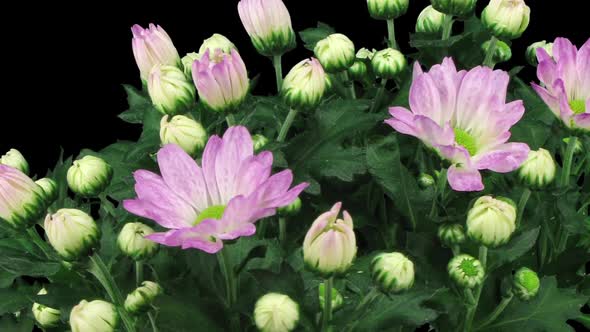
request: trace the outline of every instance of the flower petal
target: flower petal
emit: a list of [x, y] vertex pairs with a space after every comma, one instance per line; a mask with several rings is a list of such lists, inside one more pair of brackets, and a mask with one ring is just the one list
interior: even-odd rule
[[216, 159], [222, 144], [222, 139], [218, 136], [215, 135], [210, 137], [204, 150], [202, 157], [202, 170], [205, 181], [206, 182], [210, 200], [212, 205], [221, 205], [222, 203], [217, 184], [216, 177], [215, 167], [216, 163]]
[[267, 151], [264, 151], [255, 156], [251, 156], [243, 162], [239, 169], [237, 175], [235, 187], [235, 195], [241, 195], [248, 196], [256, 190], [260, 184], [267, 180], [270, 176], [272, 168], [273, 156], [271, 152]]
[[473, 191], [480, 191], [484, 189], [481, 175], [477, 169], [473, 168], [463, 168], [453, 165], [448, 169], [448, 173], [447, 175], [449, 184], [453, 190], [458, 191], [472, 192]]
[[480, 156], [479, 155], [474, 157], [474, 162], [477, 169], [488, 169], [497, 172], [503, 173], [510, 172], [516, 169], [527, 159], [530, 149], [526, 143], [505, 143]]
[[577, 84], [577, 74], [576, 63], [577, 49], [567, 38], [556, 38], [553, 47], [553, 55], [557, 64], [557, 69], [559, 76], [563, 81], [568, 95], [573, 96], [575, 92], [575, 88]]
[[557, 98], [549, 93], [546, 89], [540, 86], [535, 83], [531, 83], [532, 87], [553, 113], [558, 117], [560, 117], [560, 109], [559, 102], [558, 98]]
[[253, 155], [253, 145], [252, 140], [248, 131], [244, 126], [235, 126], [227, 129], [223, 137], [222, 142], [215, 160], [215, 170], [217, 186], [222, 204], [227, 204], [231, 198], [235, 195], [237, 181], [236, 176], [243, 161]]
[[578, 81], [576, 95], [575, 99], [581, 99], [590, 98], [590, 39], [588, 39], [584, 45], [580, 49], [577, 55], [577, 67]]
[[158, 243], [168, 246], [180, 246], [184, 249], [192, 248], [196, 248], [211, 254], [215, 253], [222, 249], [223, 245], [222, 241], [216, 236], [217, 232], [217, 220], [207, 219], [196, 226], [188, 228], [183, 228], [169, 231], [165, 233], [154, 233], [146, 236], [146, 238]]

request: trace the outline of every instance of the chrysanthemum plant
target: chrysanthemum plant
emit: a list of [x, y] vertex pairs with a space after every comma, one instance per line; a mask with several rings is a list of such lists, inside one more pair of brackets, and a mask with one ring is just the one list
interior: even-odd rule
[[[138, 141], [119, 141], [99, 151], [84, 150], [76, 157], [63, 157], [42, 181], [27, 174], [26, 160], [16, 151], [0, 160], [0, 331], [29, 331], [36, 325], [48, 331], [361, 331], [569, 331], [589, 324], [590, 277], [584, 267], [590, 257], [590, 39], [577, 46], [565, 38], [558, 38], [551, 47], [529, 48], [536, 56], [538, 79], [531, 84], [518, 77], [521, 67], [510, 69], [498, 63], [511, 57], [510, 47], [525, 30], [531, 15], [523, 0], [492, 0], [483, 15], [474, 10], [475, 0], [435, 1], [428, 11], [428, 28], [410, 35], [410, 45], [398, 45], [391, 15], [380, 33], [388, 38], [382, 45], [363, 45], [363, 40], [353, 41], [323, 23], [295, 34], [287, 8], [281, 0], [240, 0], [238, 13], [252, 42], [215, 35], [182, 59], [168, 34], [159, 25], [133, 26], [133, 51], [141, 74], [136, 85], [125, 85], [130, 108], [118, 116], [125, 122], [144, 126]], [[371, 12], [404, 14], [408, 1], [368, 1]], [[284, 76], [282, 56], [297, 45], [311, 52]], [[253, 46], [270, 61], [267, 68], [251, 68], [238, 51]], [[258, 95], [253, 75], [276, 77], [277, 95]], [[525, 55], [513, 57], [514, 63], [525, 63]], [[517, 270], [528, 274], [513, 276]]]

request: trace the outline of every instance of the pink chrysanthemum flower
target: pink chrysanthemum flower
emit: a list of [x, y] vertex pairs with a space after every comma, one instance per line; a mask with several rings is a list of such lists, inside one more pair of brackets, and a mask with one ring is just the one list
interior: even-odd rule
[[262, 218], [274, 215], [277, 208], [292, 203], [307, 186], [306, 182], [289, 189], [293, 179], [291, 170], [285, 170], [271, 176], [273, 157], [272, 153], [266, 150], [254, 156], [252, 139], [247, 129], [242, 126], [229, 127], [222, 138], [215, 135], [210, 138], [203, 153], [201, 166], [179, 147], [173, 144], [165, 145], [157, 154], [161, 176], [145, 170], [139, 170], [134, 173], [137, 198], [123, 201], [125, 209], [134, 214], [151, 219], [170, 230], [164, 233], [153, 233], [146, 238], [168, 246], [180, 246], [184, 249], [197, 248], [209, 253], [218, 252], [223, 246], [222, 240], [231, 240], [244, 236], [252, 236], [255, 232], [254, 222]]
[[537, 49], [537, 56], [539, 64], [537, 70], [537, 75], [543, 86], [532, 83], [532, 86], [556, 116], [560, 118], [568, 128], [590, 131], [590, 39], [578, 50], [567, 38], [557, 38], [553, 45], [553, 57], [543, 48]]
[[487, 169], [502, 173], [515, 170], [525, 161], [529, 152], [529, 147], [523, 143], [506, 143], [511, 135], [509, 130], [524, 114], [523, 102], [519, 100], [506, 104], [506, 94], [510, 76], [506, 72], [485, 67], [476, 67], [469, 71], [457, 71], [452, 58], [445, 58], [442, 64], [434, 66], [425, 74], [417, 62], [414, 67], [414, 75], [409, 98], [411, 111], [401, 107], [390, 107], [390, 113], [393, 117], [385, 122], [401, 133], [414, 136], [439, 153], [442, 158], [449, 160], [452, 164], [448, 171], [448, 182], [455, 191], [481, 191], [484, 187], [479, 170]]

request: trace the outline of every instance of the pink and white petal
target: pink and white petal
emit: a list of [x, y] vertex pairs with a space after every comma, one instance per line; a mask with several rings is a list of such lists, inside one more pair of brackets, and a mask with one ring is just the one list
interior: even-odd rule
[[560, 117], [560, 112], [561, 114], [558, 98], [552, 95], [544, 88], [540, 86], [535, 83], [531, 83], [532, 87], [553, 113], [558, 117]]
[[415, 61], [413, 67], [413, 80], [414, 80], [421, 75], [425, 74], [424, 73], [419, 62], [417, 61]]
[[441, 123], [443, 109], [439, 92], [432, 78], [429, 74], [423, 74], [414, 79], [412, 83], [409, 95], [409, 102], [412, 112], [417, 115], [422, 115], [431, 118], [437, 123]]
[[588, 39], [584, 45], [580, 49], [577, 55], [577, 64], [578, 83], [576, 89], [576, 99], [581, 99], [590, 98], [590, 39]]
[[173, 144], [168, 144], [159, 150], [157, 157], [160, 170], [165, 183], [176, 193], [184, 198], [189, 203], [199, 211], [202, 211], [211, 205], [205, 181], [202, 170], [197, 164], [194, 159], [178, 146]]
[[[579, 128], [583, 129], [587, 131], [590, 131], [590, 112], [586, 112], [588, 113], [579, 114], [574, 116], [573, 119], [574, 122], [576, 127]], [[590, 109], [590, 98], [586, 103], [587, 110]]]
[[505, 105], [501, 111], [497, 112], [496, 125], [494, 129], [497, 132], [503, 132], [508, 130], [521, 119], [524, 114], [525, 110], [524, 104], [522, 100], [516, 100]]
[[231, 198], [235, 195], [236, 188], [236, 176], [241, 166], [242, 162], [253, 155], [253, 145], [251, 137], [247, 129], [242, 126], [235, 126], [227, 129], [222, 139], [222, 143], [215, 159], [215, 170], [217, 186], [222, 204], [227, 204]]
[[253, 199], [242, 196], [237, 196], [229, 202], [221, 220], [218, 220], [219, 228], [218, 236], [223, 240], [228, 240], [235, 239], [242, 236], [250, 236], [254, 234], [256, 229], [253, 223], [259, 219], [269, 216], [274, 215], [276, 209], [261, 209], [256, 206], [256, 202]]
[[448, 169], [448, 173], [447, 175], [449, 184], [453, 190], [467, 192], [480, 191], [484, 189], [482, 178], [480, 173], [477, 169], [473, 168], [464, 168], [453, 165]]
[[454, 163], [458, 163], [470, 166], [471, 165], [470, 156], [468, 152], [465, 148], [461, 146], [451, 145], [437, 145], [435, 147], [444, 159], [446, 159]]
[[396, 107], [390, 107], [389, 110], [389, 114], [395, 118], [404, 122], [409, 123], [413, 122], [414, 115], [411, 111], [404, 107], [394, 106]]
[[434, 119], [437, 123], [442, 124], [450, 121], [456, 108], [457, 94], [463, 78], [465, 71], [458, 73], [454, 64], [451, 58], [445, 58], [442, 64], [433, 66], [428, 73], [437, 89], [441, 104], [440, 118]]
[[553, 55], [557, 63], [557, 69], [559, 77], [564, 81], [565, 87], [568, 95], [574, 95], [577, 82], [577, 72], [576, 65], [577, 49], [567, 38], [556, 38], [553, 47]]
[[212, 205], [221, 205], [222, 202], [217, 185], [215, 167], [216, 163], [216, 159], [222, 144], [222, 139], [218, 136], [215, 135], [210, 137], [204, 150], [202, 157], [202, 170], [211, 202]]
[[343, 219], [344, 223], [350, 227], [352, 229], [354, 227], [353, 222], [353, 220], [351, 216], [347, 211], [343, 211]]
[[429, 146], [444, 145], [451, 145], [454, 143], [455, 139], [454, 131], [448, 122], [442, 127], [440, 126], [431, 119], [424, 116], [418, 115], [414, 117], [414, 123], [415, 129], [417, 136]]
[[474, 164], [477, 169], [487, 169], [501, 173], [507, 173], [516, 170], [527, 159], [530, 149], [528, 145], [524, 143], [505, 143], [482, 155], [478, 155], [473, 158]]
[[547, 51], [544, 48], [540, 47], [536, 49], [536, 56], [539, 64], [542, 62], [546, 61], [550, 61], [554, 62], [554, 61], [551, 55], [549, 55]]
[[280, 207], [286, 206], [294, 202], [297, 197], [309, 186], [309, 183], [304, 182], [304, 183], [299, 184], [294, 187], [290, 189], [285, 193], [279, 196], [275, 197], [271, 202], [267, 203], [269, 206]]
[[146, 236], [146, 238], [158, 243], [168, 246], [180, 246], [184, 249], [192, 248], [196, 248], [211, 254], [215, 253], [222, 249], [223, 245], [222, 241], [217, 236], [217, 220], [208, 219], [193, 227], [174, 230], [169, 231], [165, 233], [154, 233]]
[[248, 196], [256, 190], [260, 184], [267, 180], [270, 176], [272, 168], [273, 156], [271, 152], [267, 151], [264, 151], [255, 156], [252, 156], [243, 161], [237, 174], [235, 190], [234, 195], [241, 195]]
[[545, 61], [539, 62], [537, 69], [537, 76], [544, 86], [548, 89], [550, 94], [554, 93], [552, 87], [555, 81], [559, 78], [558, 74], [557, 65], [553, 60], [554, 59], [550, 59]]
[[389, 125], [395, 130], [403, 134], [409, 135], [417, 137], [417, 135], [414, 124], [414, 116], [412, 112], [403, 107], [393, 107], [389, 109], [389, 113], [394, 117], [383, 121]]

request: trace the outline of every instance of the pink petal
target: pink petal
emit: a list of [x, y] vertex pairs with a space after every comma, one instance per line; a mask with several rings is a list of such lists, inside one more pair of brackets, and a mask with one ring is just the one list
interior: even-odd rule
[[563, 81], [568, 95], [572, 95], [574, 94], [577, 81], [577, 74], [576, 63], [577, 49], [567, 38], [556, 38], [553, 47], [553, 55], [557, 64], [557, 69], [559, 76]]
[[588, 39], [584, 45], [580, 49], [577, 55], [577, 68], [578, 80], [576, 97], [577, 99], [590, 98], [590, 39]]
[[524, 104], [522, 100], [516, 100], [505, 105], [503, 109], [497, 113], [499, 117], [498, 117], [496, 125], [494, 129], [497, 132], [503, 132], [508, 130], [521, 119], [524, 114], [525, 110]]
[[532, 87], [553, 113], [558, 117], [560, 117], [560, 108], [558, 98], [557, 98], [549, 93], [546, 89], [534, 83], [531, 83]]
[[479, 169], [488, 169], [496, 172], [505, 173], [510, 172], [518, 168], [527, 158], [530, 150], [527, 144], [523, 143], [505, 143], [482, 155], [474, 157], [475, 166]]
[[393, 107], [389, 109], [389, 113], [394, 117], [386, 120], [384, 122], [389, 125], [397, 131], [403, 134], [410, 135], [418, 138], [415, 128], [414, 123], [414, 114], [405, 108], [401, 107]]
[[193, 227], [174, 230], [169, 231], [165, 233], [154, 233], [146, 236], [146, 238], [158, 243], [168, 246], [180, 246], [184, 249], [192, 248], [196, 248], [211, 254], [215, 253], [222, 249], [223, 245], [222, 241], [216, 236], [217, 232], [216, 220], [209, 219], [203, 221], [198, 225]]
[[235, 190], [235, 195], [241, 195], [248, 196], [257, 189], [259, 185], [268, 179], [271, 173], [273, 158], [272, 152], [264, 151], [256, 156], [250, 156], [247, 160], [243, 161], [237, 174]]
[[[576, 127], [581, 128], [587, 131], [590, 131], [590, 112], [586, 112], [588, 113], [579, 114], [574, 116], [573, 119], [576, 125]], [[590, 110], [590, 99], [588, 99], [586, 103], [587, 110]]]
[[241, 196], [237, 196], [230, 201], [227, 206], [222, 219], [218, 221], [219, 227], [219, 237], [224, 240], [228, 240], [235, 239], [242, 236], [250, 236], [254, 234], [256, 229], [253, 223], [259, 219], [267, 216], [274, 215], [276, 209], [261, 209], [257, 206], [255, 200]]
[[[537, 68], [537, 76], [541, 82], [545, 85], [551, 94], [553, 94], [552, 87], [554, 83], [559, 77], [558, 71], [557, 69], [557, 65], [552, 58], [548, 58], [550, 59], [544, 61], [540, 61]], [[539, 47], [538, 52], [542, 50], [545, 51]]]
[[442, 112], [446, 110], [442, 109], [441, 99], [437, 88], [432, 78], [428, 73], [417, 77], [413, 82], [410, 90], [409, 101], [412, 112], [417, 115], [422, 115], [431, 118], [438, 123], [442, 123]]
[[418, 137], [425, 143], [430, 146], [441, 145], [450, 145], [454, 143], [455, 138], [453, 130], [448, 122], [442, 127], [429, 118], [421, 115], [418, 115], [414, 117], [415, 132], [416, 131]]
[[461, 146], [449, 145], [438, 145], [434, 147], [438, 150], [442, 157], [454, 163], [459, 163], [464, 164], [470, 166], [471, 161], [470, 160], [470, 156], [468, 152], [465, 148]]
[[447, 175], [449, 184], [453, 190], [458, 191], [463, 191], [467, 192], [480, 191], [484, 189], [481, 175], [477, 169], [473, 168], [463, 168], [453, 165], [448, 169], [448, 173]]
[[218, 136], [215, 135], [210, 137], [204, 150], [202, 158], [202, 170], [205, 181], [207, 185], [207, 188], [212, 205], [219, 205], [223, 204], [221, 199], [217, 185], [215, 168], [216, 160], [218, 154], [221, 148], [222, 143], [222, 139]]
[[235, 195], [237, 178], [236, 177], [242, 162], [253, 155], [253, 145], [252, 140], [248, 131], [244, 126], [235, 126], [227, 129], [222, 139], [222, 143], [217, 154], [215, 161], [215, 170], [217, 186], [222, 203], [225, 204]]

